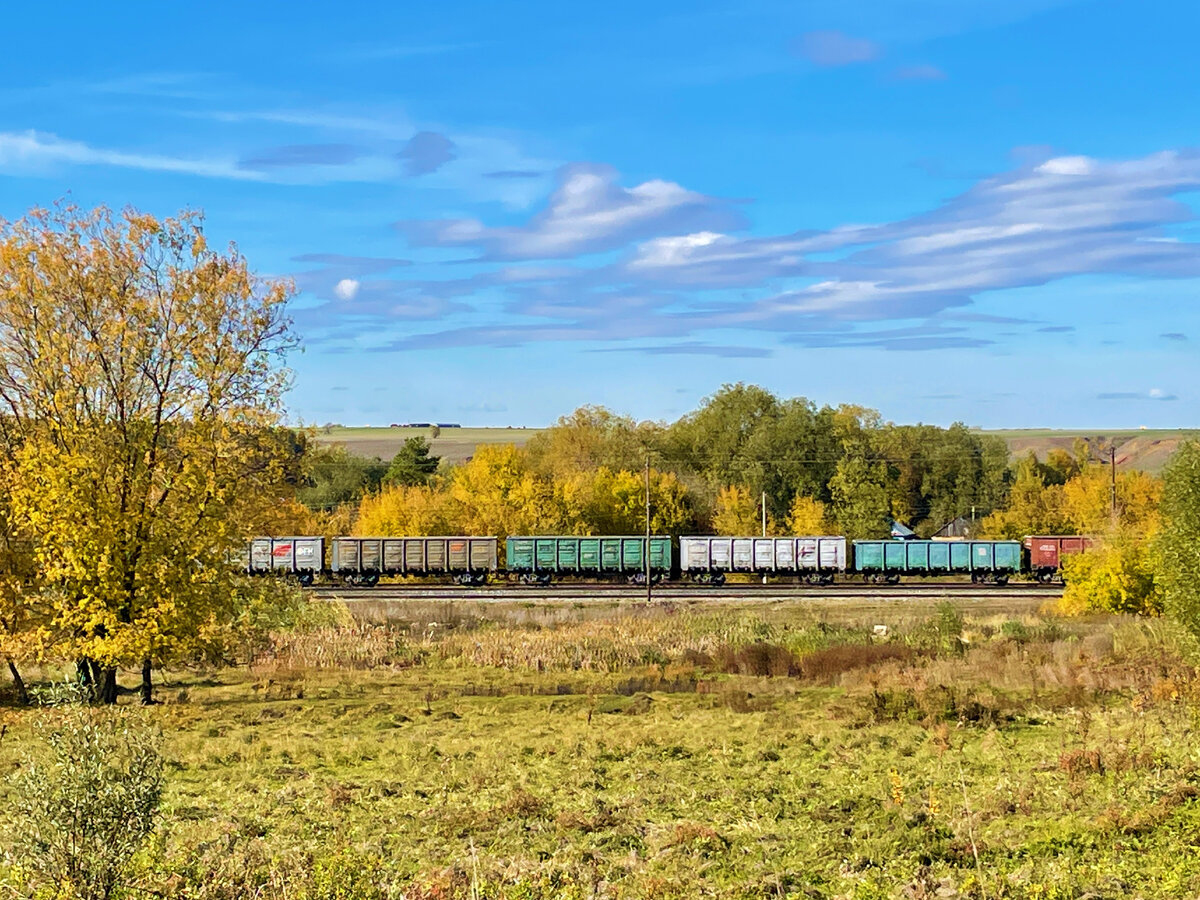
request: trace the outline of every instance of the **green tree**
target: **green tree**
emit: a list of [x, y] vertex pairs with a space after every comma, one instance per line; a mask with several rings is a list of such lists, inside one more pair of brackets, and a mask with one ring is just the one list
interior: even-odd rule
[[413, 486], [427, 484], [431, 476], [437, 471], [441, 457], [430, 456], [430, 445], [422, 436], [407, 438], [405, 443], [393, 458], [382, 480], [384, 484]]
[[882, 465], [861, 458], [847, 457], [840, 461], [830, 484], [833, 501], [833, 511], [839, 527], [847, 537], [854, 539], [886, 538], [890, 534], [891, 519], [885, 481], [886, 473]]
[[311, 510], [333, 510], [343, 504], [354, 502], [369, 494], [378, 490], [388, 470], [388, 465], [375, 458], [369, 458], [352, 453], [342, 445], [311, 444], [304, 459], [304, 482], [297, 492], [297, 498]]
[[1165, 471], [1161, 511], [1162, 525], [1155, 547], [1159, 579], [1164, 590], [1166, 611], [1196, 635], [1200, 635], [1200, 443], [1188, 440], [1176, 451]]

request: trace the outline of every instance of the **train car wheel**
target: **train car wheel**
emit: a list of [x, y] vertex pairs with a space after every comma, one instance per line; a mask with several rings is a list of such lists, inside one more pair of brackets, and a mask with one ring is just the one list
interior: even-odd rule
[[895, 585], [899, 584], [901, 576], [898, 574], [889, 574], [886, 579], [886, 583], [890, 585]]
[[995, 584], [999, 586], [1004, 586], [1008, 584], [1009, 580], [1009, 575], [997, 575], [995, 579]]
[[311, 587], [314, 581], [314, 575], [310, 572], [298, 573], [297, 580], [302, 587]]
[[724, 585], [726, 580], [724, 573], [718, 572], [712, 576], [711, 581], [712, 584], [719, 587]]

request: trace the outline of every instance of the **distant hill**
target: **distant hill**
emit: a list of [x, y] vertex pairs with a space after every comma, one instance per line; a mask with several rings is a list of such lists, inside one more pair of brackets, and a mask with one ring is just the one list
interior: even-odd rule
[[1081, 437], [1088, 441], [1095, 454], [1107, 460], [1109, 448], [1115, 446], [1118, 468], [1132, 468], [1158, 474], [1184, 439], [1200, 437], [1200, 429], [1140, 429], [1124, 431], [1075, 431], [1044, 429], [1023, 429], [986, 432], [1006, 439], [1011, 456], [1020, 456], [1033, 449], [1041, 459], [1052, 449], [1072, 450], [1075, 440]]
[[[1118, 468], [1132, 468], [1158, 473], [1183, 439], [1200, 436], [1200, 430], [1192, 429], [1163, 430], [1159, 429], [1116, 431], [1035, 429], [1018, 429], [981, 432], [1005, 438], [1012, 456], [1024, 455], [1032, 448], [1042, 459], [1052, 449], [1059, 448], [1070, 451], [1078, 437], [1086, 439], [1097, 454], [1107, 459], [1108, 447], [1116, 443]], [[430, 440], [433, 453], [452, 463], [464, 461], [472, 455], [477, 444], [511, 444], [522, 446], [543, 429], [531, 428], [442, 428], [438, 437], [431, 439], [431, 429], [372, 427], [355, 428], [332, 427], [317, 430], [317, 442], [344, 444], [350, 451], [364, 456], [391, 459], [408, 437], [423, 436]]]

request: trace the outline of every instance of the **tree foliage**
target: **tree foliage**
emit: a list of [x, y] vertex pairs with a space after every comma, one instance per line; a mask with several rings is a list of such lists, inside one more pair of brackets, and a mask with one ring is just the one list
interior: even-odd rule
[[331, 511], [344, 504], [356, 502], [379, 488], [389, 470], [389, 466], [376, 458], [368, 458], [350, 452], [343, 444], [326, 445], [316, 444], [308, 447], [304, 455], [304, 469], [302, 485], [297, 492], [297, 499], [313, 511]]
[[785, 523], [788, 534], [798, 536], [826, 535], [835, 529], [830, 522], [828, 507], [822, 502], [811, 497], [798, 495], [794, 498]]
[[411, 486], [428, 484], [430, 478], [437, 470], [440, 463], [440, 457], [430, 456], [430, 446], [424, 437], [416, 436], [407, 439], [401, 449], [395, 455], [382, 479], [383, 483], [391, 485], [404, 485]]
[[1061, 455], [1055, 464], [1040, 463], [1031, 452], [1017, 464], [1015, 478], [1006, 504], [982, 522], [983, 535], [1000, 538], [1017, 538], [1031, 534], [1107, 534], [1115, 529], [1150, 535], [1157, 532], [1162, 483], [1160, 479], [1141, 471], [1118, 471], [1116, 479], [1116, 519], [1113, 515], [1111, 470], [1106, 466], [1088, 462], [1086, 455], [1080, 460]]
[[[718, 493], [715, 512], [712, 523], [715, 534], [731, 536], [754, 536], [762, 533], [762, 506], [760, 495], [753, 495], [748, 488], [738, 485], [732, 485], [722, 488]], [[768, 513], [767, 534], [774, 534], [775, 530], [773, 518]]]
[[131, 859], [155, 829], [163, 784], [163, 765], [157, 734], [127, 712], [90, 710], [76, 707], [42, 726], [47, 753], [29, 756], [11, 782], [11, 809], [8, 821], [12, 846], [32, 885], [47, 892], [38, 896], [66, 896], [89, 900], [107, 900], [123, 892]]
[[1186, 626], [1193, 634], [1200, 635], [1200, 443], [1189, 441], [1180, 446], [1165, 471], [1162, 504], [1162, 528], [1156, 543], [1159, 577], [1164, 591], [1164, 605], [1167, 612]]
[[1142, 615], [1160, 615], [1163, 611], [1163, 594], [1156, 578], [1156, 569], [1150, 541], [1139, 532], [1111, 536], [1100, 546], [1087, 552], [1066, 557], [1063, 561], [1064, 592], [1057, 605], [1061, 612], [1072, 614], [1092, 611]]
[[218, 252], [208, 247], [198, 215], [159, 220], [130, 210], [117, 216], [103, 209], [88, 213], [66, 206], [53, 212], [39, 211], [0, 228], [0, 457], [10, 492], [9, 526], [30, 548], [61, 651], [108, 667], [107, 699], [112, 699], [111, 666], [182, 653], [197, 634], [221, 623], [231, 575], [228, 556], [242, 544], [254, 516], [249, 498], [273, 495], [286, 476], [286, 461], [276, 442], [262, 439], [276, 423], [287, 376], [279, 361], [291, 344], [285, 310], [291, 286], [257, 279], [235, 249]]

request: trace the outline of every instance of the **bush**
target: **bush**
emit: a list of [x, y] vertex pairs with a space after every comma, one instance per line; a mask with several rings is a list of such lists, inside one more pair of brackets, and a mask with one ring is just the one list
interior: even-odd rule
[[1085, 553], [1069, 556], [1063, 562], [1063, 574], [1066, 585], [1057, 608], [1064, 614], [1078, 614], [1091, 611], [1145, 615], [1160, 615], [1163, 610], [1163, 597], [1156, 581], [1150, 549], [1145, 539], [1117, 538], [1104, 546]]
[[156, 734], [130, 712], [75, 707], [42, 722], [40, 726], [47, 752], [27, 758], [18, 774], [13, 777], [9, 819], [10, 843], [19, 865], [35, 887], [40, 885], [83, 900], [106, 900], [120, 892], [125, 883], [132, 858], [156, 826], [163, 776], [163, 763]]

